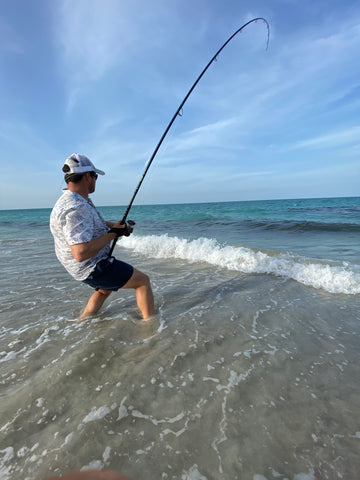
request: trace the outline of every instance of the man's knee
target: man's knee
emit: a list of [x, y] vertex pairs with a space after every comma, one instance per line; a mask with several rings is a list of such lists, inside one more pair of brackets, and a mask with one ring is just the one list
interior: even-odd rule
[[100, 288], [96, 290], [96, 291], [102, 295], [106, 296], [107, 298], [111, 293], [111, 291], [107, 290], [106, 290]]
[[150, 279], [148, 275], [143, 273], [142, 272], [143, 280], [143, 284], [147, 286], [150, 286]]
[[121, 288], [133, 288], [137, 289], [137, 288], [145, 286], [149, 288], [151, 288], [150, 280], [149, 276], [138, 270], [134, 268], [133, 274], [129, 281]]

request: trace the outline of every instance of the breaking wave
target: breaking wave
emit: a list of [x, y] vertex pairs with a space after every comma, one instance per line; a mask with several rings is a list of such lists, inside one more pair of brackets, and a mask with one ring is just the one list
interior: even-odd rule
[[314, 260], [312, 260], [286, 253], [267, 252], [246, 247], [224, 246], [213, 239], [201, 238], [194, 240], [188, 240], [183, 238], [173, 237], [165, 235], [135, 236], [121, 239], [121, 247], [149, 257], [161, 259], [179, 259], [191, 262], [205, 262], [212, 265], [234, 271], [251, 274], [255, 273], [282, 276], [296, 281], [305, 285], [332, 293], [355, 295], [360, 293], [360, 273], [354, 272], [348, 264], [336, 265]]

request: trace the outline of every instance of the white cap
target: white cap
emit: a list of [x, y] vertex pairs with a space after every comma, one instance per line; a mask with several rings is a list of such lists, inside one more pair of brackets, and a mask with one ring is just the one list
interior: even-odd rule
[[93, 171], [94, 172], [101, 175], [106, 175], [102, 170], [96, 169], [91, 160], [84, 155], [74, 153], [67, 158], [63, 167], [63, 172], [67, 174], [80, 174]]

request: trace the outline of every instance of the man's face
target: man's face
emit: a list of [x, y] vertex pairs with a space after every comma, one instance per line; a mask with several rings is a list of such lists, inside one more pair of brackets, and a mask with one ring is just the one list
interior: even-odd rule
[[96, 185], [96, 181], [98, 177], [98, 175], [94, 172], [90, 172], [89, 175], [90, 179], [89, 188], [89, 194], [93, 193], [95, 191]]

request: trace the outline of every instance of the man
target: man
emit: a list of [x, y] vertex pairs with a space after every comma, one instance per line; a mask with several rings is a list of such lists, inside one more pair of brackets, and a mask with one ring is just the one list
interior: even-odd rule
[[131, 230], [128, 225], [117, 222], [105, 222], [88, 196], [94, 192], [98, 174], [104, 175], [103, 171], [96, 169], [93, 164], [86, 156], [75, 153], [66, 159], [63, 170], [67, 187], [56, 203], [51, 213], [50, 220], [50, 227], [55, 243], [55, 251], [59, 260], [70, 274], [77, 280], [81, 281], [91, 286], [95, 289], [80, 317], [81, 321], [97, 312], [111, 292], [122, 288], [126, 289], [131, 288], [135, 289], [137, 304], [145, 320], [150, 319], [154, 313], [154, 301], [151, 285], [148, 276], [126, 263], [118, 260], [113, 257], [108, 258], [111, 240], [122, 235], [130, 236]]

